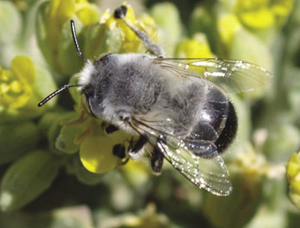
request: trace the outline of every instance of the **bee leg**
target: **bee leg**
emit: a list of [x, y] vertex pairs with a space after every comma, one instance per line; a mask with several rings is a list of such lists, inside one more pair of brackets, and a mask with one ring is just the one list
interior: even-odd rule
[[123, 165], [127, 163], [129, 159], [129, 157], [127, 155], [125, 146], [121, 144], [116, 144], [113, 148], [113, 154], [119, 158], [121, 159], [121, 165]]
[[162, 171], [163, 161], [164, 157], [162, 153], [155, 147], [153, 153], [152, 151], [151, 164], [152, 172], [156, 175], [160, 175]]
[[114, 17], [117, 19], [122, 19], [131, 30], [139, 37], [143, 44], [146, 49], [152, 54], [158, 57], [162, 58], [163, 56], [163, 51], [161, 47], [150, 39], [150, 37], [144, 32], [136, 28], [127, 21], [125, 17], [127, 12], [127, 8], [126, 6], [122, 6], [118, 8], [117, 8], [114, 13]]
[[133, 143], [131, 139], [129, 154], [134, 155], [132, 154], [137, 154], [144, 146], [148, 141], [148, 138], [144, 136], [141, 135], [137, 142], [133, 145]]

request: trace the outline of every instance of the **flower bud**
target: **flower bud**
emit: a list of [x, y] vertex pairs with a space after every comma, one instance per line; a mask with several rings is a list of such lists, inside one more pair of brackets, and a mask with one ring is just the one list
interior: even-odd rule
[[68, 120], [76, 118], [79, 115], [75, 112], [56, 112], [54, 113], [48, 113], [44, 115], [41, 119], [39, 123], [39, 129], [42, 134], [47, 138], [49, 146], [52, 152], [59, 154], [66, 153], [71, 154], [77, 152], [79, 147], [74, 142], [77, 133], [81, 131], [80, 126], [71, 126], [66, 127], [62, 125], [63, 120]]
[[65, 152], [69, 154], [72, 154], [78, 151], [79, 149], [79, 145], [75, 144], [74, 141], [76, 137], [82, 130], [80, 127], [81, 126], [70, 125], [72, 126], [62, 126], [60, 132], [60, 133], [56, 139], [55, 143], [55, 147], [59, 150]]

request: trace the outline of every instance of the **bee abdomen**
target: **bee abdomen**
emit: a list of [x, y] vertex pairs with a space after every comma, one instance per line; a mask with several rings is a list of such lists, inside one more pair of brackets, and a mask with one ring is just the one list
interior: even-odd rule
[[216, 141], [215, 144], [217, 147], [218, 153], [223, 153], [232, 142], [235, 137], [237, 131], [238, 123], [237, 116], [234, 107], [231, 102], [229, 102], [229, 106], [228, 115], [225, 126], [222, 132]]

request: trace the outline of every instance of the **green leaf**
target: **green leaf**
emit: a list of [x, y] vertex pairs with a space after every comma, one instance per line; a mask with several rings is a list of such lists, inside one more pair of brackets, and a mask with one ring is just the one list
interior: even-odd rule
[[19, 122], [17, 123], [8, 123], [0, 125], [0, 164], [10, 162], [19, 157], [29, 152], [34, 150], [36, 146], [39, 139], [39, 134], [36, 125], [31, 122]]
[[36, 198], [47, 189], [49, 188], [52, 182], [57, 175], [60, 164], [58, 160], [53, 156], [53, 154], [42, 151], [34, 151], [20, 159], [11, 165], [4, 175], [1, 183], [0, 194], [0, 206], [3, 211], [8, 211], [20, 208], [24, 206]]

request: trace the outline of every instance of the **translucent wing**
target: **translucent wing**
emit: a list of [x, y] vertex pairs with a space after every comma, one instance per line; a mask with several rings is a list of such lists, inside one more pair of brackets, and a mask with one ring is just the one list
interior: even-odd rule
[[[133, 120], [132, 127], [138, 132], [144, 135], [147, 135], [149, 139], [149, 143], [157, 147], [172, 166], [182, 174], [190, 181], [197, 186], [204, 189], [213, 194], [225, 196], [230, 194], [232, 187], [229, 177], [229, 173], [223, 159], [218, 154], [216, 146], [211, 142], [204, 140], [187, 141], [180, 137], [175, 136], [166, 132], [159, 131], [139, 121]], [[187, 147], [191, 146], [200, 148], [205, 154], [207, 149], [209, 150], [210, 158], [205, 158], [200, 155], [202, 154], [196, 155]]]
[[157, 143], [159, 148], [162, 152], [164, 156], [172, 165], [176, 169], [195, 185], [206, 190], [211, 193], [216, 195], [220, 195], [224, 196], [229, 195], [232, 190], [232, 186], [229, 177], [229, 173], [225, 164], [222, 158], [218, 155], [216, 149], [215, 151], [216, 155], [211, 158], [204, 158], [195, 155], [191, 152], [183, 147], [180, 147], [176, 149], [171, 147], [168, 143], [168, 138], [165, 143], [159, 140]]
[[199, 77], [203, 79], [208, 80], [213, 82], [226, 91], [233, 93], [237, 93], [250, 91], [256, 88], [267, 85], [272, 77], [271, 73], [262, 67], [244, 61], [236, 60], [224, 60], [215, 58], [213, 59], [198, 59], [154, 58], [154, 63], [161, 65], [165, 69], [170, 71], [180, 77]]

